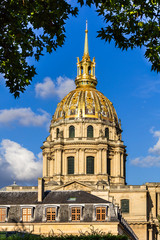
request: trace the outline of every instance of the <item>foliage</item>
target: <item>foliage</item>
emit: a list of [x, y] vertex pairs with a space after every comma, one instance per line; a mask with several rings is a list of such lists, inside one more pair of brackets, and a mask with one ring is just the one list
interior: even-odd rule
[[[15, 97], [19, 96], [20, 92], [24, 92], [25, 88], [31, 83], [32, 79], [36, 73], [34, 66], [29, 64], [28, 58], [33, 57], [37, 62], [42, 54], [43, 55], [46, 50], [49, 54], [58, 47], [63, 45], [65, 38], [65, 23], [70, 15], [77, 16], [78, 12], [77, 7], [72, 7], [72, 1], [62, 0], [1, 0], [0, 7], [0, 37], [0, 71], [6, 80], [6, 85], [14, 95]], [[86, 0], [76, 0], [82, 6], [85, 4], [89, 6], [95, 5], [99, 15], [103, 17], [106, 26], [99, 31], [98, 32], [98, 37], [108, 42], [114, 40], [116, 46], [123, 50], [132, 49], [136, 47], [145, 47], [145, 57], [152, 63], [152, 70], [160, 72], [160, 1], [156, 0]]]
[[65, 30], [64, 25], [70, 14], [76, 17], [77, 13], [77, 8], [73, 8], [64, 0], [1, 0], [0, 7], [0, 23], [1, 21], [0, 30], [0, 71], [6, 80], [6, 86], [9, 87], [11, 93], [13, 93], [15, 97], [19, 96], [20, 92], [24, 92], [26, 86], [30, 84], [34, 75], [36, 74], [35, 67], [29, 64], [28, 59], [30, 57], [34, 57], [38, 61], [40, 56], [43, 55], [44, 50], [51, 53], [53, 49], [56, 50], [58, 46], [62, 46], [65, 38]]
[[85, 235], [85, 234], [77, 236], [78, 235], [70, 235], [52, 236], [46, 237], [37, 235], [27, 234], [21, 235], [23, 234], [15, 234], [5, 238], [3, 236], [3, 240], [22, 240], [20, 239], [27, 240], [125, 240], [129, 239], [125, 236], [117, 235], [119, 236], [117, 236], [110, 234], [104, 235], [106, 234], [97, 234]]
[[[156, 0], [104, 0], [99, 1], [95, 0], [86, 0], [86, 4], [90, 5], [94, 3], [97, 7], [97, 11], [99, 15], [103, 16], [106, 27], [101, 29], [98, 33], [98, 37], [105, 40], [109, 42], [114, 39], [116, 46], [123, 50], [130, 48], [140, 47], [145, 46], [145, 57], [150, 61], [152, 65], [151, 69], [155, 71], [160, 72], [160, 1]], [[84, 0], [79, 0], [82, 6], [84, 4]]]

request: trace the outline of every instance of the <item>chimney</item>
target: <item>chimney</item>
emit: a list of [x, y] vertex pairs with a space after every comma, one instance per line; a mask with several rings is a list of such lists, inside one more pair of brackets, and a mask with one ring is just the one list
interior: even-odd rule
[[44, 179], [42, 178], [38, 178], [38, 202], [42, 202], [43, 201], [44, 193]]

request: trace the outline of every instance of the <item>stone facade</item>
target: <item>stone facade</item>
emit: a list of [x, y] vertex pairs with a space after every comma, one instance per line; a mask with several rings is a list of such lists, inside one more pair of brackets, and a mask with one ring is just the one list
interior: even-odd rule
[[[58, 191], [46, 192], [41, 202], [38, 202], [38, 193], [36, 192], [15, 191], [11, 192], [7, 191], [1, 191], [0, 194], [0, 231], [18, 231], [18, 230], [31, 232], [35, 234], [61, 234], [59, 233], [68, 234], [78, 234], [81, 232], [91, 232], [93, 229], [99, 231], [106, 232], [110, 232], [113, 234], [125, 234], [132, 240], [136, 240], [138, 239], [126, 221], [122, 217], [117, 207], [116, 207], [110, 202], [103, 199], [82, 191]], [[5, 210], [5, 218], [2, 217], [1, 210]], [[100, 213], [96, 210], [100, 210]]]

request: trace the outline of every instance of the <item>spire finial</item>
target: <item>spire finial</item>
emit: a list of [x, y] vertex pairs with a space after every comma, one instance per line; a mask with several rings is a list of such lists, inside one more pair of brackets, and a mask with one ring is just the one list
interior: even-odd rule
[[85, 35], [85, 39], [84, 52], [84, 56], [87, 55], [88, 56], [89, 55], [88, 44], [88, 22], [86, 19], [86, 26]]
[[97, 80], [95, 74], [95, 59], [94, 57], [92, 62], [89, 55], [88, 44], [88, 21], [86, 20], [85, 38], [84, 49], [84, 54], [81, 61], [77, 57], [77, 76], [75, 80], [75, 81], [77, 88], [80, 87], [91, 87], [96, 88], [97, 82]]

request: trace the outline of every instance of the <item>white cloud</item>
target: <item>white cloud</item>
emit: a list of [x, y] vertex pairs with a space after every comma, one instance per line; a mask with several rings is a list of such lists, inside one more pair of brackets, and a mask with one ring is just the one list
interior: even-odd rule
[[151, 130], [151, 134], [152, 133], [154, 137], [158, 138], [158, 140], [157, 142], [154, 146], [149, 148], [148, 151], [150, 155], [148, 155], [145, 157], [138, 157], [132, 160], [131, 159], [131, 164], [136, 166], [145, 167], [151, 167], [153, 166], [160, 167], [160, 131], [154, 131], [153, 127]]
[[0, 110], [0, 126], [1, 126], [15, 122], [23, 126], [39, 126], [48, 125], [48, 123], [50, 119], [50, 115], [45, 111], [41, 109], [39, 109], [40, 114], [37, 114], [32, 111], [31, 108], [12, 108], [10, 109], [6, 109]]
[[15, 180], [26, 181], [30, 181], [34, 180], [42, 175], [42, 155], [41, 153], [37, 155], [37, 157], [30, 151], [19, 144], [15, 142], [8, 139], [4, 139], [0, 144], [0, 151], [1, 167], [1, 171], [5, 172], [5, 174], [15, 179]]
[[44, 99], [47, 98], [58, 96], [61, 99], [72, 90], [75, 89], [75, 85], [74, 80], [70, 79], [71, 78], [63, 77], [59, 76], [56, 80], [55, 84], [52, 79], [48, 77], [46, 77], [43, 81], [43, 83], [37, 83], [35, 87], [36, 97], [40, 97]]
[[158, 155], [160, 155], [160, 137], [158, 141], [153, 147], [149, 148], [148, 152], [149, 150], [149, 154], [150, 153]]
[[155, 156], [147, 155], [149, 156], [144, 157], [140, 157], [136, 158], [131, 161], [132, 165], [143, 167], [152, 167], [157, 166], [155, 167], [160, 167], [160, 155], [159, 157]]
[[51, 79], [52, 78], [46, 77], [43, 82], [44, 83], [37, 83], [35, 87], [36, 95], [36, 97], [46, 98], [52, 96], [54, 96], [56, 93], [55, 89], [55, 85]]

